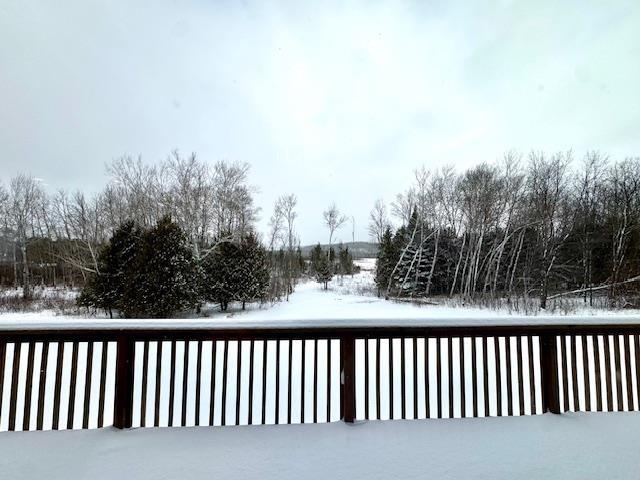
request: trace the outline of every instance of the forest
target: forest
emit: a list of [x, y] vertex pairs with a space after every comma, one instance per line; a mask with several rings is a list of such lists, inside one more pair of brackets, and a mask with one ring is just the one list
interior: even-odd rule
[[[382, 200], [377, 201], [370, 215], [370, 232], [380, 245], [376, 273], [377, 294], [388, 297], [428, 298], [434, 296], [458, 297], [462, 302], [498, 306], [515, 302], [531, 302], [536, 308], [545, 309], [550, 300], [567, 296], [580, 297], [585, 304], [593, 305], [595, 300], [614, 308], [638, 307], [640, 287], [640, 159], [632, 158], [614, 162], [598, 152], [591, 152], [577, 160], [570, 151], [548, 155], [542, 152], [532, 152], [526, 157], [510, 151], [496, 164], [483, 163], [460, 173], [450, 167], [435, 170], [417, 169], [413, 184], [407, 191], [399, 193], [389, 209]], [[390, 215], [400, 224], [399, 228], [392, 228]]]
[[[2, 296], [4, 302], [30, 302], [36, 285], [83, 291], [74, 301], [78, 307], [129, 317], [166, 316], [199, 309], [205, 303], [217, 304], [222, 312], [235, 302], [243, 307], [250, 302], [270, 303], [289, 299], [301, 277], [313, 278], [326, 290], [334, 274], [353, 274], [356, 270], [349, 248], [331, 243], [348, 218], [332, 203], [321, 217], [330, 241], [324, 248], [318, 245], [303, 256], [297, 229], [297, 198], [293, 193], [280, 196], [273, 206], [266, 235], [255, 231], [260, 209], [254, 202], [255, 187], [248, 183], [248, 164], [220, 162], [211, 165], [192, 155], [185, 157], [174, 151], [165, 161], [153, 165], [131, 157], [118, 158], [107, 166], [108, 182], [102, 191], [92, 194], [47, 191], [37, 177], [21, 174], [0, 185], [0, 287], [21, 289], [20, 298]], [[388, 205], [381, 199], [376, 201], [369, 218], [370, 237], [378, 246], [374, 288], [379, 297], [434, 303], [444, 297], [458, 300], [461, 305], [515, 306], [544, 310], [556, 298], [579, 298], [584, 304], [620, 308], [638, 307], [640, 294], [640, 158], [612, 161], [596, 151], [576, 160], [571, 151], [552, 154], [533, 152], [526, 156], [509, 151], [496, 163], [483, 163], [460, 172], [452, 167], [415, 170], [413, 184]]]
[[322, 218], [328, 229], [330, 243], [325, 249], [315, 248], [308, 263], [302, 256], [299, 237], [296, 231], [297, 198], [293, 193], [280, 196], [273, 207], [266, 239], [255, 231], [260, 210], [254, 203], [255, 187], [248, 183], [249, 164], [218, 162], [211, 166], [192, 155], [185, 158], [174, 152], [167, 160], [158, 164], [146, 164], [140, 158], [122, 157], [107, 166], [109, 180], [102, 192], [89, 196], [81, 191], [49, 193], [37, 177], [21, 174], [11, 179], [6, 187], [0, 184], [0, 288], [20, 289], [20, 296], [0, 296], [1, 307], [19, 309], [34, 301], [34, 287], [54, 287], [82, 292], [75, 303], [91, 312], [101, 311], [126, 317], [161, 317], [187, 311], [197, 311], [206, 302], [218, 304], [224, 312], [233, 301], [245, 308], [247, 302], [272, 303], [289, 297], [302, 274], [315, 277], [326, 287], [334, 273], [353, 272], [353, 260], [347, 247], [331, 245], [332, 236], [347, 221], [335, 205], [329, 205]]

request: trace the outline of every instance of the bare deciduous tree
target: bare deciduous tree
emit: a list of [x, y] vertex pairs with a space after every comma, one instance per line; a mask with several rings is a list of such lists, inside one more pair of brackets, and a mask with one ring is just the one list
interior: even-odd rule
[[33, 233], [36, 227], [36, 213], [38, 209], [38, 204], [44, 200], [44, 193], [38, 180], [29, 175], [19, 174], [11, 180], [9, 190], [9, 200], [8, 213], [9, 223], [15, 235], [14, 240], [16, 245], [21, 252], [23, 298], [27, 299], [31, 297], [31, 293], [29, 261], [27, 254], [28, 239], [33, 237]]
[[372, 210], [371, 211], [369, 217], [369, 224], [368, 228], [371, 239], [376, 243], [380, 244], [385, 231], [390, 225], [386, 205], [382, 199], [377, 199]]
[[335, 203], [332, 203], [323, 213], [323, 218], [325, 226], [329, 229], [329, 250], [331, 249], [332, 241], [334, 233], [342, 227], [347, 221], [347, 216], [341, 214]]

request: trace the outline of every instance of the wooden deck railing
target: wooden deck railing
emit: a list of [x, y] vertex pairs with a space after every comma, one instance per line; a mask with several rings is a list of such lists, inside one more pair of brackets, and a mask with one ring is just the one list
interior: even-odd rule
[[374, 419], [468, 417], [539, 414], [543, 412], [640, 410], [640, 324], [438, 325], [387, 324], [377, 321], [324, 325], [320, 322], [290, 324], [273, 322], [244, 327], [240, 324], [214, 326], [180, 327], [177, 319], [175, 326], [137, 323], [131, 328], [124, 324], [86, 325], [57, 329], [40, 327], [0, 326], [0, 430], [27, 430], [92, 428], [113, 425], [119, 428], [162, 426], [310, 423]]

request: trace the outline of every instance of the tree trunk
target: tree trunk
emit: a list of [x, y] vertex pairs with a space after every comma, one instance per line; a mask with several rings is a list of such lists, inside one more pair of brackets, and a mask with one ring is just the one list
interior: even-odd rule
[[461, 248], [460, 253], [456, 267], [452, 284], [449, 296], [452, 297], [454, 293], [457, 280], [458, 274], [464, 251], [464, 249], [466, 242], [466, 234], [463, 234], [463, 240]]
[[27, 256], [27, 252], [26, 241], [23, 241], [21, 248], [22, 252], [23, 274], [22, 285], [23, 283], [23, 298], [27, 300], [31, 298], [31, 294], [29, 273], [29, 269]]
[[431, 266], [427, 283], [426, 291], [426, 295], [429, 295], [436, 263], [438, 253], [439, 239], [440, 231], [439, 228], [436, 234], [434, 250], [434, 254]]

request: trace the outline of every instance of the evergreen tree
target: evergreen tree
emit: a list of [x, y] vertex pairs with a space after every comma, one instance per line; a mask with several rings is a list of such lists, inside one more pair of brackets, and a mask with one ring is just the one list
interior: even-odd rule
[[227, 310], [229, 302], [239, 299], [240, 286], [242, 281], [242, 253], [240, 247], [237, 243], [229, 241], [222, 241], [217, 245], [215, 249], [205, 260], [203, 264], [204, 276], [203, 288], [204, 298], [208, 301], [219, 303], [222, 311]]
[[200, 279], [199, 268], [190, 245], [182, 229], [168, 217], [163, 217], [155, 227], [145, 232], [140, 242], [139, 252], [135, 260], [134, 275], [127, 275], [128, 283], [120, 309], [125, 316], [160, 317], [170, 316], [176, 312], [196, 308], [199, 303], [199, 287]]
[[101, 250], [98, 256], [98, 262], [99, 271], [89, 279], [78, 299], [78, 304], [82, 306], [103, 309], [112, 317], [114, 310], [123, 311], [126, 307], [126, 290], [133, 272], [140, 245], [141, 230], [133, 221], [129, 221], [117, 228], [109, 241]]
[[246, 302], [257, 301], [263, 301], [268, 294], [269, 288], [269, 279], [270, 275], [268, 263], [267, 252], [261, 244], [255, 234], [250, 233], [242, 239], [240, 247], [240, 265], [236, 293], [238, 300], [242, 302], [242, 309], [245, 309]]
[[348, 247], [344, 247], [344, 248], [340, 245], [338, 257], [339, 257], [339, 261], [340, 273], [344, 275], [352, 275], [354, 271], [355, 267], [353, 261], [353, 257], [349, 251]]
[[320, 257], [325, 256], [319, 243], [312, 249], [310, 256], [310, 273], [315, 275], [317, 273], [320, 262]]
[[375, 281], [379, 296], [386, 291], [397, 257], [392, 233], [390, 227], [387, 227], [382, 236], [377, 256], [375, 276]]
[[296, 252], [296, 260], [298, 267], [298, 275], [303, 274], [306, 272], [307, 266], [304, 257], [303, 257], [301, 248], [298, 245]]
[[333, 272], [330, 265], [329, 260], [326, 255], [322, 254], [318, 260], [318, 263], [316, 267], [316, 278], [317, 282], [323, 285], [324, 290], [328, 290], [328, 282], [333, 278]]

